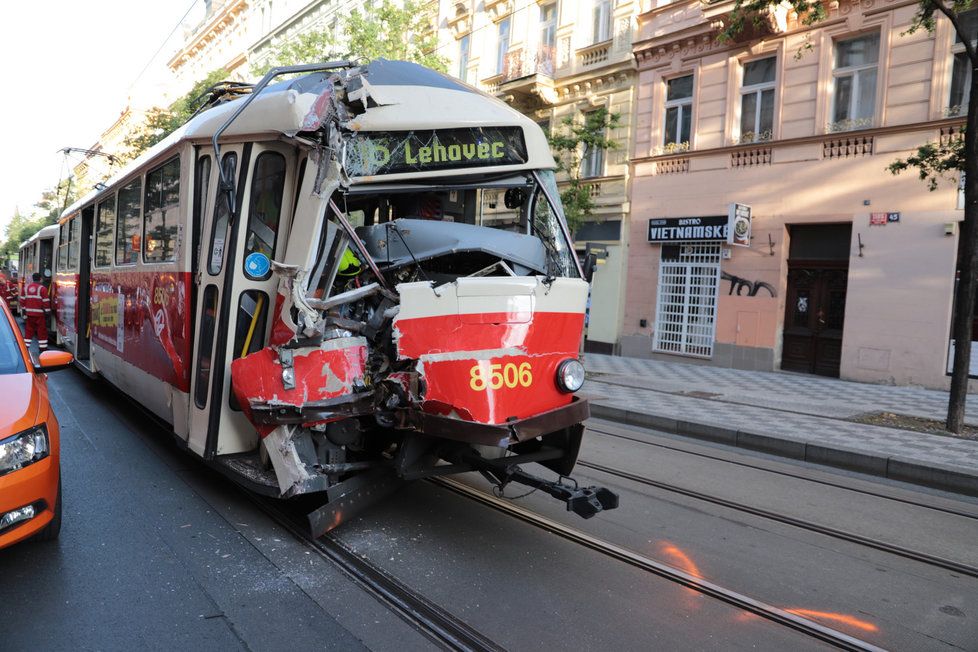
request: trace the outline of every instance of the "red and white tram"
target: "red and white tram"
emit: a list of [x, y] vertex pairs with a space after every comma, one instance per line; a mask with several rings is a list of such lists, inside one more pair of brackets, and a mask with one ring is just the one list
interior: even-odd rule
[[[60, 222], [55, 293], [58, 338], [89, 373], [101, 375], [167, 423], [188, 449], [257, 491], [283, 497], [316, 493], [324, 506], [308, 515], [314, 532], [323, 532], [359, 507], [408, 479], [476, 469], [499, 485], [520, 481], [541, 488], [584, 517], [617, 506], [617, 496], [605, 489], [530, 476], [518, 465], [535, 461], [565, 477], [575, 466], [588, 404], [574, 395], [584, 381], [578, 357], [588, 286], [572, 245], [554, 181], [554, 162], [543, 132], [532, 120], [462, 83], [413, 64], [379, 60], [358, 68], [346, 62], [273, 70], [248, 95], [207, 109], [65, 212]], [[283, 73], [310, 73], [266, 87], [271, 79]]]

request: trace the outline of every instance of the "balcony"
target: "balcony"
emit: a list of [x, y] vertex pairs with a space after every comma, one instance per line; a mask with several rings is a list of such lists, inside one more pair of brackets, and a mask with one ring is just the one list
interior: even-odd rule
[[537, 102], [549, 105], [555, 103], [557, 99], [553, 81], [555, 66], [555, 49], [551, 46], [541, 45], [532, 50], [521, 48], [510, 51], [506, 55], [502, 74], [493, 80], [496, 84], [495, 92], [503, 95], [511, 96], [522, 103]]

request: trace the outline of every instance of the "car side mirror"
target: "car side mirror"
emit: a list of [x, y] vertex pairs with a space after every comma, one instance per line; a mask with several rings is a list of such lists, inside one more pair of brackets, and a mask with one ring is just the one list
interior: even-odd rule
[[33, 365], [35, 373], [45, 373], [65, 369], [71, 366], [73, 360], [73, 356], [70, 352], [52, 350], [40, 353], [37, 364]]

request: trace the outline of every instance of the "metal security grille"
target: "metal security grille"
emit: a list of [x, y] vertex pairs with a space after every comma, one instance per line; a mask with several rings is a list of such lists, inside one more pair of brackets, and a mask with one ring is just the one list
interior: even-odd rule
[[663, 248], [662, 258], [660, 262], [653, 349], [659, 352], [675, 353], [701, 357], [712, 357], [715, 334], [717, 298], [720, 278], [721, 245], [717, 243], [680, 244]]

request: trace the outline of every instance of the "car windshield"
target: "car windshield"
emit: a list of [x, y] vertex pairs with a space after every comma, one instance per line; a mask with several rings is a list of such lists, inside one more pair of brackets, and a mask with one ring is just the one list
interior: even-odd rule
[[23, 373], [27, 371], [21, 351], [16, 337], [11, 327], [9, 320], [5, 315], [0, 315], [0, 375], [5, 375]]

